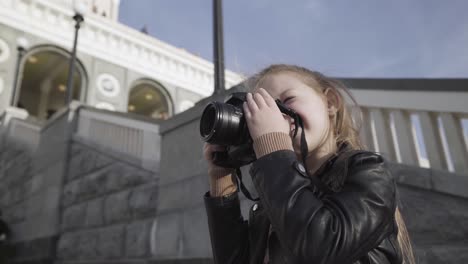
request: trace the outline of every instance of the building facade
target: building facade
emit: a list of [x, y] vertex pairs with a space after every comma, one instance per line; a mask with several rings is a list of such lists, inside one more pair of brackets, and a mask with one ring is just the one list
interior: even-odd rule
[[[121, 24], [117, 21], [119, 4], [119, 0], [19, 0], [0, 0], [0, 112], [10, 105], [26, 109], [30, 115], [44, 121], [65, 105], [69, 63], [75, 32], [74, 9], [78, 4], [84, 11], [84, 20], [79, 30], [76, 61], [73, 82], [73, 99], [94, 107], [113, 111], [130, 112], [147, 116], [157, 119], [163, 119], [190, 108], [197, 101], [213, 93], [214, 79], [212, 63], [178, 48], [169, 45], [143, 33]], [[226, 87], [230, 87], [242, 80], [242, 76], [226, 70]]]

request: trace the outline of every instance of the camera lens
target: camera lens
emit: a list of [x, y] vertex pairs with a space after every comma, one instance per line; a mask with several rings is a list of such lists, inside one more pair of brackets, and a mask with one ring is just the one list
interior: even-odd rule
[[210, 136], [213, 132], [215, 124], [217, 119], [216, 114], [217, 114], [216, 107], [213, 103], [212, 103], [207, 106], [203, 112], [200, 124], [200, 132], [202, 137], [205, 138], [209, 138]]
[[225, 145], [239, 145], [247, 139], [246, 134], [247, 130], [245, 126], [245, 120], [243, 117], [243, 113], [241, 109], [233, 105], [216, 102], [211, 102], [204, 110], [200, 122], [200, 133], [204, 141], [214, 144]]

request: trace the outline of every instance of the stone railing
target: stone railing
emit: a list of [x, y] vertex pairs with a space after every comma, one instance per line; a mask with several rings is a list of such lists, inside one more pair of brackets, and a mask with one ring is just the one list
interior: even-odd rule
[[350, 87], [352, 93], [362, 110], [363, 126], [361, 137], [368, 147], [385, 155], [392, 161], [409, 165], [414, 165], [433, 169], [446, 170], [460, 174], [465, 174], [468, 169], [468, 143], [466, 138], [468, 133], [468, 80], [459, 80], [441, 79], [433, 80], [415, 79], [409, 80], [401, 79], [397, 80], [371, 79], [342, 79]]
[[7, 137], [14, 137], [15, 141], [30, 149], [32, 152], [37, 146], [39, 141], [40, 135], [41, 124], [38, 123], [32, 120], [26, 120], [28, 117], [28, 113], [23, 109], [12, 107], [8, 107], [2, 114], [0, 124], [0, 128], [2, 132], [2, 140], [8, 140]]
[[[82, 27], [78, 43], [78, 51], [139, 72], [149, 77], [207, 96], [213, 92], [214, 83], [213, 64], [199, 57], [165, 43], [128, 27], [91, 14], [85, 17], [85, 22]], [[73, 11], [55, 3], [43, 0], [0, 0], [0, 22], [66, 48], [71, 48], [74, 30]], [[226, 88], [237, 84], [243, 77], [230, 71], [225, 71]]]
[[142, 166], [147, 169], [156, 171], [159, 165], [160, 155], [160, 147], [159, 125], [152, 119], [130, 114], [126, 114], [96, 109], [89, 107], [82, 106], [79, 111], [78, 120], [75, 135], [80, 138], [82, 138], [89, 142], [93, 142], [100, 145], [102, 148], [106, 148], [127, 155], [143, 162]]
[[32, 150], [38, 145], [40, 136], [40, 125], [32, 122], [19, 119], [12, 119], [10, 123], [8, 134], [10, 135], [14, 135], [15, 139], [20, 142], [27, 146]]

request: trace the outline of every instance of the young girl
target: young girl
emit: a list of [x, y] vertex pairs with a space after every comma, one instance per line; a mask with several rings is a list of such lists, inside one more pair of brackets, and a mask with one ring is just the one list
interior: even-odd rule
[[[215, 264], [240, 263], [288, 263], [292, 264], [309, 263], [414, 263], [413, 256], [406, 229], [398, 209], [395, 183], [381, 156], [370, 151], [363, 151], [350, 112], [345, 105], [344, 88], [340, 83], [319, 73], [301, 67], [289, 65], [272, 65], [251, 78], [247, 83], [254, 89], [247, 96], [243, 109], [257, 159], [251, 166], [250, 173], [260, 199], [251, 209], [248, 222], [242, 218], [236, 184], [232, 177], [233, 170], [214, 165], [211, 159], [213, 151], [224, 151], [222, 146], [205, 144], [204, 153], [209, 165], [210, 190], [205, 196], [205, 201]], [[303, 119], [303, 129], [299, 128], [297, 136], [293, 137], [295, 126], [294, 121], [282, 114], [275, 103], [276, 98], [294, 111]]]

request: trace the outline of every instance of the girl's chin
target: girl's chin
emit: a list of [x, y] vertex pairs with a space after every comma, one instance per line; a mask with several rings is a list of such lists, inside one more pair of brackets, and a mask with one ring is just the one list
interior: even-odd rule
[[[301, 138], [299, 134], [295, 137], [297, 138], [292, 138], [292, 142], [293, 148], [294, 151], [297, 156], [302, 158], [301, 143]], [[307, 150], [308, 152], [309, 153], [316, 149], [316, 147], [312, 146], [311, 146], [310, 142], [307, 142], [308, 148]]]

